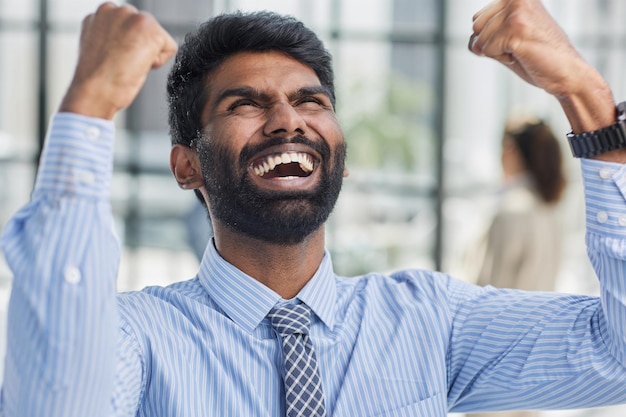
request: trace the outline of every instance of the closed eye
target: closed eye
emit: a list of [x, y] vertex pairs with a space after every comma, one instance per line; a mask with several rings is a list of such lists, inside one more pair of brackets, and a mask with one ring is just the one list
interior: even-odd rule
[[313, 110], [322, 108], [325, 109], [331, 108], [330, 103], [327, 104], [325, 100], [315, 96], [304, 96], [297, 101], [295, 105], [299, 107], [304, 107], [304, 108]]
[[319, 104], [321, 104], [321, 101], [315, 97], [304, 97], [299, 101], [300, 105], [302, 103], [307, 103], [311, 102]]
[[249, 99], [239, 99], [234, 102], [228, 106], [228, 111], [232, 111], [239, 107], [243, 106], [247, 106], [260, 107], [257, 103]]

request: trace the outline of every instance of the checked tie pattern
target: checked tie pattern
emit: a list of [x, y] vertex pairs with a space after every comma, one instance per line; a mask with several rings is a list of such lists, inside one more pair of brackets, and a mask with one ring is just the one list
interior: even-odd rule
[[267, 316], [275, 330], [281, 338], [285, 364], [285, 373], [284, 380], [287, 417], [326, 417], [322, 387], [313, 346], [309, 338], [311, 311], [309, 307], [303, 304], [274, 307]]

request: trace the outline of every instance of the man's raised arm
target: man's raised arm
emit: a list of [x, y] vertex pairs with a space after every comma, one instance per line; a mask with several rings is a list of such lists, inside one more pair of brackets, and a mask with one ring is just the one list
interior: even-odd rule
[[153, 18], [130, 7], [106, 3], [83, 21], [78, 64], [70, 86], [57, 114], [51, 122], [31, 202], [13, 217], [5, 227], [2, 243], [5, 256], [14, 276], [9, 309], [6, 364], [0, 407], [0, 413], [6, 417], [41, 416], [110, 416], [115, 405], [112, 399], [115, 375], [118, 328], [115, 295], [115, 283], [119, 262], [119, 246], [114, 234], [109, 195], [113, 161], [113, 115], [131, 103], [141, 88], [150, 69], [161, 66], [175, 53], [176, 44]]
[[[543, 89], [558, 100], [571, 125], [572, 131], [581, 140], [596, 136], [599, 129], [612, 128], [621, 131], [617, 107], [610, 89], [602, 76], [581, 57], [557, 23], [548, 13], [539, 0], [496, 0], [474, 15], [473, 34], [470, 39], [469, 47], [472, 52], [492, 58], [506, 65], [519, 76], [531, 84]], [[602, 309], [598, 326], [604, 343], [610, 353], [622, 366], [626, 367], [626, 264], [626, 167], [626, 147], [609, 143], [605, 146], [601, 145], [592, 145], [587, 155], [582, 155], [582, 167], [585, 190], [587, 229], [586, 241], [589, 257], [601, 284]]]

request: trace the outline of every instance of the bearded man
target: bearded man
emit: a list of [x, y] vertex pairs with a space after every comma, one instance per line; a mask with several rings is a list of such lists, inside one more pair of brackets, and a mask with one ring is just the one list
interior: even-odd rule
[[3, 416], [380, 416], [385, 415], [442, 417], [451, 412], [590, 407], [626, 402], [626, 360], [626, 233], [619, 219], [626, 218], [626, 187], [622, 105], [617, 110], [610, 89], [600, 75], [584, 61], [538, 0], [497, 0], [475, 14], [469, 49], [503, 63], [525, 80], [557, 98], [571, 124], [573, 150], [582, 160], [586, 189], [589, 252], [602, 288], [602, 298], [479, 287], [437, 272], [414, 270], [349, 278], [336, 276], [324, 244], [324, 225], [337, 198], [344, 173], [345, 141], [335, 114], [335, 97], [330, 56], [314, 33], [296, 20], [270, 12], [215, 16], [188, 37], [178, 52], [168, 83], [172, 145], [170, 167], [181, 188], [195, 191], [209, 210], [214, 232], [196, 277], [167, 286], [116, 295], [115, 282], [119, 259], [109, 200], [113, 154], [113, 116], [132, 102], [151, 68], [162, 66], [177, 50], [174, 41], [152, 17], [133, 8], [106, 3], [83, 21], [80, 56], [72, 82], [51, 124], [32, 200], [5, 228], [2, 247], [15, 276], [10, 304], [7, 354], [1, 406]]

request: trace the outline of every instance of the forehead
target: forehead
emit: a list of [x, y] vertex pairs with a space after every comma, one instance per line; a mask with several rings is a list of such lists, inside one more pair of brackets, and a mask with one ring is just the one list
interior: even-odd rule
[[273, 90], [286, 92], [295, 90], [304, 86], [312, 87], [322, 85], [313, 69], [289, 56], [278, 51], [269, 51], [267, 52], [241, 52], [228, 57], [207, 79], [207, 84], [209, 95], [209, 102], [223, 91], [227, 89], [241, 87], [249, 87], [270, 92]]

